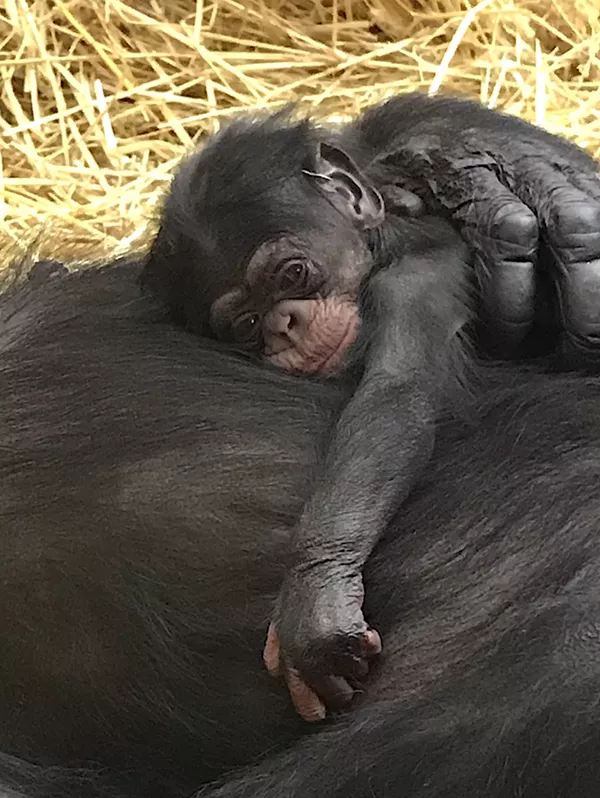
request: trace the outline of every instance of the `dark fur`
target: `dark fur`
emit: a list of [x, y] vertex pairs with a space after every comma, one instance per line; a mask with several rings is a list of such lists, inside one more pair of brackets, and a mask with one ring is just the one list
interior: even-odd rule
[[[582, 148], [514, 117], [497, 113], [475, 102], [452, 97], [411, 94], [396, 97], [371, 109], [339, 132], [325, 132], [351, 154], [371, 181], [380, 188], [396, 183], [416, 193], [432, 212], [446, 216], [459, 226], [473, 253], [482, 301], [483, 332], [486, 346], [503, 355], [525, 350], [533, 354], [554, 351], [559, 343], [577, 364], [598, 353], [600, 288], [600, 187], [597, 164]], [[197, 183], [182, 180], [165, 215], [166, 223], [154, 252], [155, 260], [148, 273], [149, 281], [163, 294], [181, 320], [199, 322], [205, 315], [205, 295], [194, 271], [199, 260], [214, 274], [219, 245], [217, 237], [205, 234], [219, 219], [219, 212], [207, 215], [201, 203], [194, 202], [198, 188], [216, 188], [226, 210], [238, 207], [240, 224], [227, 230], [227, 243], [249, 242], [247, 232], [255, 229], [254, 222], [273, 219], [254, 197], [265, 197], [264, 188], [272, 178], [285, 182], [304, 163], [316, 138], [324, 132], [304, 124], [283, 131], [281, 117], [276, 121], [281, 131], [271, 151], [262, 154], [243, 195], [224, 194], [219, 175], [236, 176], [248, 157], [256, 157], [249, 139], [240, 144], [239, 155], [219, 164]], [[251, 199], [258, 215], [245, 216], [247, 198]], [[294, 226], [294, 206], [287, 203], [285, 211]], [[176, 268], [165, 270], [160, 263], [171, 257]], [[223, 135], [235, 136], [235, 126]]]
[[[308, 259], [320, 275], [315, 292], [335, 306], [334, 298], [363, 292], [360, 339], [350, 357], [361, 377], [332, 434], [321, 475], [301, 514], [291, 545], [294, 554], [273, 616], [283, 662], [294, 667], [326, 703], [334, 704], [338, 685], [322, 677], [355, 677], [379, 649], [371, 643], [362, 610], [364, 564], [396, 508], [407, 498], [431, 455], [438, 412], [464, 375], [466, 328], [471, 316], [466, 287], [471, 273], [468, 250], [456, 232], [444, 219], [428, 216], [408, 220], [390, 210], [384, 216], [378, 190], [396, 181], [397, 169], [374, 183], [368, 179], [374, 149], [365, 154], [367, 135], [346, 133], [352, 151], [360, 155], [357, 163], [327, 141], [336, 135], [305, 120], [296, 122], [281, 113], [257, 119], [241, 119], [223, 131], [181, 166], [166, 200], [160, 230], [144, 269], [144, 281], [170, 310], [173, 318], [196, 332], [209, 333], [209, 307], [233, 289], [242, 290], [246, 301], [239, 306], [255, 314], [254, 330], [261, 328], [280, 296], [268, 279], [249, 284], [248, 267], [255, 281], [257, 261], [265, 276], [277, 271], [285, 260], [267, 264], [254, 259], [260, 246], [290, 235], [302, 242], [292, 250]], [[302, 285], [293, 287], [287, 299], [302, 299]]]
[[[357, 120], [335, 132], [304, 121], [292, 125], [286, 112], [261, 121], [268, 146], [257, 148], [257, 120], [242, 120], [228, 127], [177, 176], [166, 206], [162, 226], [146, 275], [147, 282], [165, 298], [181, 321], [201, 327], [206, 316], [206, 297], [213, 294], [216, 280], [228, 273], [256, 246], [256, 237], [285, 228], [296, 229], [303, 220], [291, 198], [298, 192], [298, 172], [309, 163], [317, 141], [324, 138], [344, 148], [378, 189], [397, 184], [419, 195], [430, 211], [443, 214], [459, 225], [476, 255], [485, 308], [496, 324], [496, 344], [524, 336], [534, 318], [541, 290], [550, 291], [544, 279], [551, 270], [558, 280], [561, 312], [568, 331], [584, 339], [596, 323], [596, 281], [583, 292], [578, 284], [580, 263], [594, 264], [600, 257], [600, 194], [596, 163], [586, 152], [569, 142], [514, 117], [493, 111], [478, 103], [452, 97], [409, 94], [393, 98], [364, 112]], [[539, 253], [540, 269], [535, 269], [540, 229], [550, 241]], [[273, 190], [282, 198], [280, 208], [273, 207]], [[241, 189], [236, 181], [244, 170], [248, 176]], [[546, 309], [556, 322], [557, 307]], [[226, 251], [232, 255], [224, 262], [220, 256]], [[548, 318], [543, 329], [548, 340]], [[555, 257], [560, 268], [553, 270]]]
[[[600, 664], [598, 640], [600, 593], [599, 481], [600, 472], [600, 378], [524, 373], [511, 366], [485, 372], [472, 428], [452, 424], [442, 429], [432, 465], [371, 559], [366, 572], [368, 618], [385, 634], [383, 660], [353, 712], [303, 741], [292, 742], [302, 731], [280, 686], [263, 672], [259, 652], [285, 563], [288, 533], [306, 496], [323, 439], [345, 395], [342, 386], [295, 379], [247, 364], [165, 324], [135, 289], [136, 268], [122, 265], [62, 279], [25, 285], [0, 305], [0, 473], [1, 477], [0, 668], [1, 748], [22, 760], [0, 757], [0, 782], [9, 798], [94, 798], [183, 794], [194, 784], [263, 755], [262, 765], [228, 784], [219, 795], [293, 798], [406, 796], [410, 798], [595, 798], [600, 777]], [[27, 758], [55, 766], [87, 759], [127, 772], [122, 785], [107, 774], [38, 770], [23, 763]]]
[[488, 109], [477, 102], [451, 97], [411, 94], [395, 97], [368, 110], [341, 132], [339, 142], [357, 159], [376, 186], [396, 181], [420, 197], [428, 209], [449, 218], [460, 228], [473, 253], [482, 301], [482, 316], [486, 324], [485, 343], [499, 353], [528, 350], [533, 353], [554, 351], [559, 341], [573, 363], [585, 362], [585, 354], [597, 353], [600, 295], [600, 187], [597, 163], [590, 155], [572, 143], [517, 118]]

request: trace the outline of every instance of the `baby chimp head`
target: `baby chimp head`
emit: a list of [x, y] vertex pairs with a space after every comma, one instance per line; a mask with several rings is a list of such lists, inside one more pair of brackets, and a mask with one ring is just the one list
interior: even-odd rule
[[174, 180], [163, 211], [160, 229], [145, 267], [144, 281], [170, 308], [176, 319], [202, 334], [210, 335], [261, 355], [284, 369], [308, 373], [336, 371], [358, 330], [357, 298], [360, 284], [373, 265], [364, 232], [382, 223], [384, 215], [383, 200], [347, 154], [324, 139], [319, 130], [306, 121], [292, 123], [286, 115], [279, 114], [260, 120], [243, 120], [230, 126], [184, 163]]

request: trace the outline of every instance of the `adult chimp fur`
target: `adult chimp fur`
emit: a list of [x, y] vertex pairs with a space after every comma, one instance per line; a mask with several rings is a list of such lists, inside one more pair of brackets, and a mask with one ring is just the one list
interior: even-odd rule
[[[440, 429], [437, 450], [428, 471], [370, 560], [366, 571], [367, 617], [381, 629], [387, 641], [382, 659], [353, 710], [305, 737], [281, 686], [265, 674], [260, 658], [262, 641], [285, 565], [288, 534], [307, 494], [324, 438], [346, 394], [343, 384], [308, 381], [257, 367], [173, 327], [136, 290], [137, 265], [120, 264], [97, 271], [25, 284], [0, 303], [0, 477], [1, 481], [0, 676], [0, 786], [9, 798], [111, 798], [185, 795], [219, 773], [228, 780], [211, 795], [292, 798], [403, 796], [407, 798], [595, 798], [600, 777], [600, 670], [598, 620], [600, 611], [599, 376], [546, 375], [512, 366], [484, 371], [472, 426], [452, 422]], [[90, 762], [124, 774], [122, 780], [105, 772], [59, 769]], [[260, 759], [254, 770], [226, 773]]]

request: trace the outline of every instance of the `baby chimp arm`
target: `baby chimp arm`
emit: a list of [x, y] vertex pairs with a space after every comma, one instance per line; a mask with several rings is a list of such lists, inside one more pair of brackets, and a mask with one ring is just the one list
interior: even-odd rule
[[426, 219], [419, 223], [429, 228], [416, 249], [380, 271], [370, 280], [368, 316], [374, 323], [363, 379], [339, 420], [331, 440], [321, 482], [304, 510], [293, 541], [293, 563], [285, 579], [265, 651], [265, 662], [271, 671], [285, 674], [296, 709], [307, 720], [322, 718], [327, 704], [334, 707], [352, 696], [351, 685], [367, 671], [367, 659], [381, 650], [378, 634], [369, 628], [362, 614], [363, 592], [362, 569], [392, 513], [407, 496], [431, 455], [434, 439], [434, 425], [441, 397], [456, 376], [457, 355], [462, 351], [460, 330], [469, 319], [464, 284], [469, 270], [466, 251], [441, 220]]

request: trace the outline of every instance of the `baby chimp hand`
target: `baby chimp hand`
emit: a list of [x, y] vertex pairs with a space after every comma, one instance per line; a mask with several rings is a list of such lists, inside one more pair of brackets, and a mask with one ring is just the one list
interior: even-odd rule
[[349, 703], [358, 684], [368, 673], [370, 659], [381, 652], [381, 642], [378, 633], [368, 627], [362, 613], [364, 593], [361, 574], [337, 574], [334, 568], [315, 566], [289, 571], [279, 597], [274, 619], [270, 625], [263, 656], [266, 667], [274, 675], [282, 675], [285, 679], [296, 711], [305, 721], [318, 721], [325, 717], [327, 708], [339, 709]]

